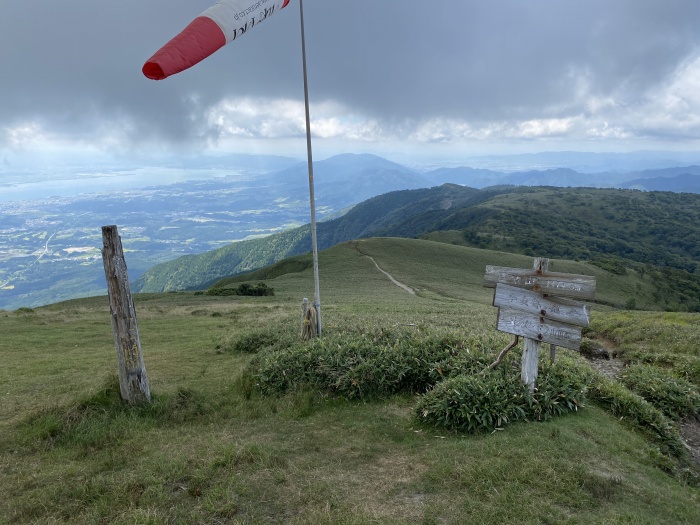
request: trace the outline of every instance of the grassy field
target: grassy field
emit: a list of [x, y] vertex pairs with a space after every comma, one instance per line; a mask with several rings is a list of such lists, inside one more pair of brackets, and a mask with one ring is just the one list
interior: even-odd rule
[[[674, 464], [648, 436], [591, 402], [575, 413], [542, 422], [516, 423], [499, 432], [468, 435], [419, 424], [415, 417], [416, 395], [402, 394], [383, 399], [349, 401], [312, 389], [299, 389], [281, 397], [262, 397], [241, 379], [253, 355], [232, 350], [237, 341], [262, 331], [293, 340], [299, 329], [301, 298], [313, 294], [312, 272], [305, 270], [266, 281], [276, 291], [273, 297], [211, 296], [186, 292], [135, 296], [140, 333], [153, 399], [150, 407], [130, 408], [119, 403], [113, 340], [106, 296], [0, 314], [0, 494], [0, 523], [307, 524], [561, 524], [700, 523], [700, 489], [686, 479], [669, 473]], [[418, 333], [482, 341], [482, 350], [495, 355], [511, 338], [494, 330], [496, 311], [490, 304], [492, 291], [480, 286], [485, 264], [530, 267], [531, 258], [415, 240], [373, 239], [345, 244], [320, 254], [324, 338], [389, 329], [400, 336]], [[600, 305], [594, 307], [593, 331], [618, 343], [626, 354], [639, 361], [662, 346], [666, 354], [696, 358], [698, 315], [614, 311], [610, 305], [621, 305], [645, 283], [634, 275], [614, 276], [587, 265], [554, 260], [553, 270], [597, 275]], [[367, 256], [397, 280], [417, 291], [414, 296], [390, 282]], [[636, 338], [635, 322], [651, 336]]]

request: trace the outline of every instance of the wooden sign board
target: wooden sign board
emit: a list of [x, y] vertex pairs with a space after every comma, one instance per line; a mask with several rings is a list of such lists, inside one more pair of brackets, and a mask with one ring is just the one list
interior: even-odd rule
[[497, 330], [524, 337], [536, 341], [550, 343], [560, 347], [576, 350], [580, 349], [581, 337], [581, 329], [572, 325], [559, 322], [519, 310], [507, 308], [500, 308], [498, 314]]
[[492, 266], [488, 265], [486, 269], [484, 280], [484, 286], [494, 288], [498, 282], [543, 294], [570, 297], [582, 299], [594, 299], [596, 281], [595, 277], [582, 275], [551, 272], [543, 272], [539, 273], [533, 270]]
[[551, 320], [579, 326], [588, 326], [590, 322], [590, 311], [589, 306], [577, 302], [550, 296], [545, 298], [539, 293], [501, 283], [497, 283], [492, 306], [517, 310]]

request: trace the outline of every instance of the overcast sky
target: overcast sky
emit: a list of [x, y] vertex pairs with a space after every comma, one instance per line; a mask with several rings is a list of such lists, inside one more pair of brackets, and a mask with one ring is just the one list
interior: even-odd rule
[[[700, 139], [700, 1], [690, 0], [304, 0], [314, 150], [322, 157], [341, 152], [411, 153], [435, 156], [558, 150], [609, 151], [697, 149]], [[133, 160], [154, 155], [182, 155], [205, 152], [241, 152], [305, 156], [303, 96], [298, 0], [292, 0], [289, 6], [197, 66], [162, 81], [150, 81], [140, 73], [143, 63], [214, 0], [3, 0], [0, 9], [0, 163], [7, 169], [53, 152], [80, 165], [105, 153]]]

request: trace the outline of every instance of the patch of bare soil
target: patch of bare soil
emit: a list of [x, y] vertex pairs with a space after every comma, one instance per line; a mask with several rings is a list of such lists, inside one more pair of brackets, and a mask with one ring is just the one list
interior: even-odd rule
[[692, 458], [700, 466], [700, 421], [693, 417], [689, 417], [680, 422], [680, 433], [683, 440], [689, 448]]
[[611, 358], [609, 359], [589, 359], [591, 366], [603, 375], [613, 380], [617, 379], [622, 372], [625, 366], [624, 362], [620, 359], [616, 358]]
[[603, 375], [615, 381], [618, 378], [625, 366], [624, 362], [618, 358], [618, 350], [613, 342], [605, 339], [598, 339], [591, 341], [589, 345], [582, 346], [581, 354], [588, 359], [591, 366]]

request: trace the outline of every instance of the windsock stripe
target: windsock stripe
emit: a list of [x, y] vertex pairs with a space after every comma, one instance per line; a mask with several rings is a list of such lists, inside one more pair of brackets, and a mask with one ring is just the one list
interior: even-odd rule
[[184, 30], [172, 39], [149, 59], [142, 68], [143, 74], [150, 79], [161, 80], [191, 67], [209, 56], [226, 44], [226, 38], [223, 31], [215, 21], [205, 16], [198, 16]]
[[179, 34], [171, 40], [150, 58], [142, 68], [143, 74], [150, 79], [161, 80], [191, 67], [206, 58], [225, 45], [244, 34], [252, 28], [289, 4], [291, 0], [220, 0], [215, 4], [207, 9], [196, 18]]

